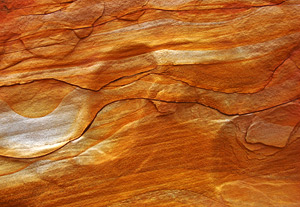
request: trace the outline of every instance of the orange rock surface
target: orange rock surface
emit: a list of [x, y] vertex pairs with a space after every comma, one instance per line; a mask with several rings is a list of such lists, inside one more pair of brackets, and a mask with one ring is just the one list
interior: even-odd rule
[[300, 0], [135, 0], [1, 0], [0, 5], [0, 207], [107, 206], [144, 206], [263, 207], [300, 207]]

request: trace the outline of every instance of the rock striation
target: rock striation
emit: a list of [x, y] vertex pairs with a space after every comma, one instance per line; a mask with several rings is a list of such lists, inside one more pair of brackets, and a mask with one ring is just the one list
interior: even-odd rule
[[1, 0], [0, 6], [0, 206], [39, 206], [43, 207], [62, 206], [152, 206], [273, 207], [300, 207], [300, 2], [296, 0], [191, 0], [128, 0], [124, 1], [110, 0]]

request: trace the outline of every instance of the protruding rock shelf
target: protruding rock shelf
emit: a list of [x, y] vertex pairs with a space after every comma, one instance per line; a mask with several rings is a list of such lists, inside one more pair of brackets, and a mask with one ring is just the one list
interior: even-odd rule
[[105, 207], [167, 206], [240, 207], [300, 207], [300, 0], [179, 0], [170, 1], [162, 0], [1, 0], [0, 8], [0, 207], [79, 207], [86, 206]]

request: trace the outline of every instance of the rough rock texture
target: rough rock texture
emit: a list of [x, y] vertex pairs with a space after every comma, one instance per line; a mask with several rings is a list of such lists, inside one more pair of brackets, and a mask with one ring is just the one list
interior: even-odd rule
[[0, 0], [0, 206], [33, 207], [76, 206], [168, 206], [239, 207], [300, 207], [300, 0], [294, 0], [70, 0]]

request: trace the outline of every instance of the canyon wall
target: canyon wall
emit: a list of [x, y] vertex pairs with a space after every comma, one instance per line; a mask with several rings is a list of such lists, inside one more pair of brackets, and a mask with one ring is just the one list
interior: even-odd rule
[[1, 0], [0, 5], [0, 207], [107, 206], [150, 206], [257, 207], [300, 207], [300, 0], [136, 0]]

